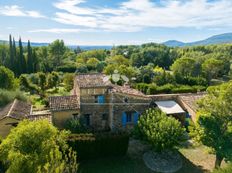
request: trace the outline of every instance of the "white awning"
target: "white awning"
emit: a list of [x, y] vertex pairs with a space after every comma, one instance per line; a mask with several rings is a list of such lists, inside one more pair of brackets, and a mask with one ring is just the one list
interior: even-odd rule
[[162, 111], [167, 114], [176, 114], [185, 113], [185, 111], [183, 110], [179, 104], [172, 100], [168, 101], [157, 101], [155, 102], [159, 109]]

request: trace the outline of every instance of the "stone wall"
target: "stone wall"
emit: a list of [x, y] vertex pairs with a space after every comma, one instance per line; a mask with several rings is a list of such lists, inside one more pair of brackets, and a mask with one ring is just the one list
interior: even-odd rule
[[80, 114], [79, 110], [63, 110], [65, 111], [60, 111], [52, 112], [52, 121], [55, 126], [60, 129], [63, 129], [65, 125], [65, 123], [68, 119], [73, 118], [73, 114]]
[[[113, 118], [113, 128], [117, 129], [128, 130], [132, 129], [136, 123], [134, 122], [134, 118], [132, 115], [132, 122], [126, 124], [126, 127], [123, 127], [122, 120], [122, 116], [124, 112], [137, 112], [140, 114], [141, 114], [150, 107], [151, 99], [140, 96], [134, 96], [126, 94], [117, 93], [112, 95], [113, 105], [111, 110], [113, 113], [112, 112]], [[124, 98], [127, 98], [127, 102], [124, 101]]]

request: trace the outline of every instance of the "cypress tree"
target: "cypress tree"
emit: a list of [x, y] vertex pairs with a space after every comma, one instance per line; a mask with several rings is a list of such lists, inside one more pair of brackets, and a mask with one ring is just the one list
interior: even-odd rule
[[13, 72], [14, 70], [14, 58], [13, 51], [12, 38], [10, 34], [9, 39], [9, 46], [10, 56], [9, 67]]
[[15, 40], [13, 37], [13, 41], [12, 50], [13, 58], [12, 63], [13, 61], [12, 68], [15, 74], [16, 73], [18, 76], [18, 68], [17, 70], [18, 64], [17, 66], [18, 63], [17, 58], [17, 54]]
[[28, 41], [27, 50], [27, 69], [28, 73], [33, 73], [33, 67], [34, 69], [33, 64], [34, 64], [32, 54], [32, 50], [29, 39]]
[[19, 38], [19, 64], [20, 74], [25, 73], [26, 73], [27, 70], [26, 67], [27, 69], [26, 64], [25, 58], [23, 52], [23, 48], [21, 38]]
[[34, 48], [32, 52], [33, 66], [33, 73], [36, 73], [38, 70], [38, 66], [37, 55], [35, 50]]

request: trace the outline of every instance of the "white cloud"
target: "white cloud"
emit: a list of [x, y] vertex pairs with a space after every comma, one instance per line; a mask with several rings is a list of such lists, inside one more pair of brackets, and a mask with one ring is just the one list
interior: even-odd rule
[[72, 33], [87, 32], [93, 32], [96, 30], [88, 29], [79, 29], [63, 28], [52, 28], [48, 29], [41, 29], [31, 30], [27, 32], [34, 33], [43, 33], [41, 32], [48, 33], [54, 33], [58, 34], [67, 33]]
[[23, 8], [16, 5], [11, 5], [13, 6], [0, 6], [0, 15], [9, 16], [27, 17], [40, 18], [45, 18], [45, 16], [44, 16], [38, 12], [36, 11], [29, 11], [23, 10]]
[[219, 0], [215, 1], [201, 0], [190, 0], [186, 1], [180, 0], [172, 0], [160, 1], [161, 5], [151, 0], [129, 0], [118, 5], [118, 8], [96, 7], [88, 7], [86, 1], [88, 0], [61, 0], [53, 5], [58, 9], [63, 11], [61, 12], [57, 12], [52, 20], [65, 24], [80, 26], [99, 29], [107, 31], [126, 32], [133, 32], [141, 30], [148, 27], [187, 27], [204, 28], [206, 27], [217, 28], [222, 26], [227, 27], [232, 27], [232, 0]]

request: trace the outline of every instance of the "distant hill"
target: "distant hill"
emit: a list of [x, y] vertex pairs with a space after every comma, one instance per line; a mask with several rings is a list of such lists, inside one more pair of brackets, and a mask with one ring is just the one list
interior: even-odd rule
[[175, 40], [170, 40], [163, 43], [164, 44], [167, 46], [174, 47], [181, 47], [185, 45], [185, 44], [186, 43]]
[[164, 45], [174, 47], [192, 46], [201, 45], [219, 44], [228, 43], [232, 43], [232, 33], [227, 33], [223, 34], [217, 35], [207, 38], [207, 39], [194, 42], [192, 42], [186, 43], [175, 40], [171, 40], [163, 43]]
[[[207, 39], [194, 42], [191, 42], [187, 43], [175, 40], [170, 40], [163, 43], [161, 44], [163, 44], [170, 47], [178, 47], [191, 46], [202, 45], [219, 44], [228, 43], [232, 43], [232, 33], [226, 33], [218, 35], [217, 35], [207, 38]], [[104, 46], [106, 45], [98, 46], [81, 45], [79, 46], [82, 50], [86, 50], [103, 49], [109, 50], [113, 47], [111, 46]], [[50, 44], [48, 43], [39, 43], [33, 42], [30, 44], [34, 47], [44, 46], [48, 46]], [[0, 40], [0, 44], [8, 44], [8, 41], [2, 40]], [[68, 45], [69, 48], [74, 49], [78, 46], [76, 45]], [[23, 46], [27, 46], [27, 42], [23, 42]], [[18, 45], [18, 42], [15, 43]]]

